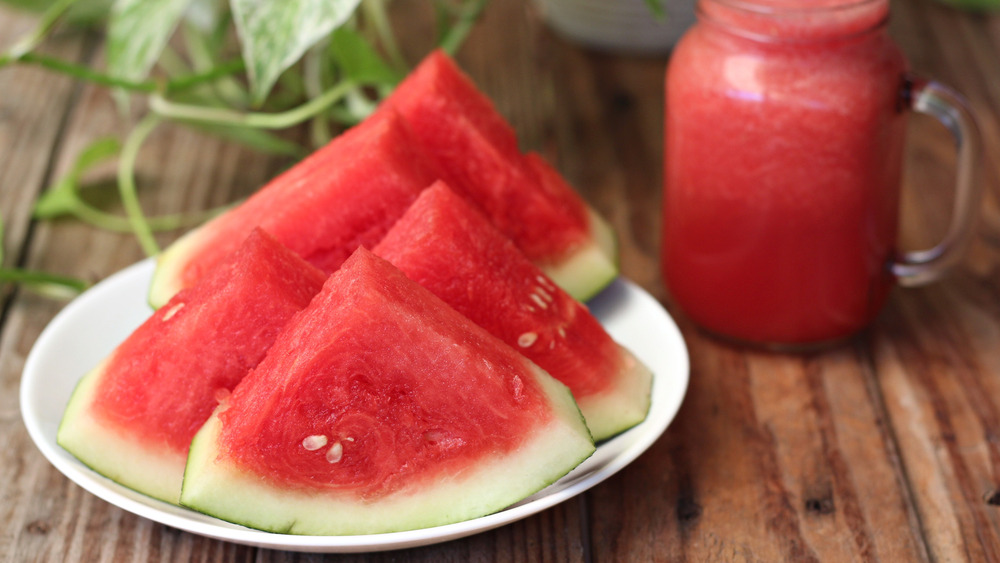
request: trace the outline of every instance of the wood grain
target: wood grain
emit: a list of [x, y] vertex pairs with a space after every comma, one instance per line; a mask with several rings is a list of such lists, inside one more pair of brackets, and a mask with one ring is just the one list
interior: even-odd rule
[[[111, 506], [77, 487], [48, 464], [30, 441], [21, 421], [17, 395], [23, 362], [36, 338], [62, 304], [19, 289], [0, 295], [0, 557], [0, 561], [260, 561], [734, 561], [1000, 561], [1000, 167], [1000, 15], [961, 13], [931, 0], [895, 0], [889, 29], [909, 58], [914, 71], [952, 85], [966, 95], [979, 115], [988, 160], [983, 171], [984, 198], [975, 239], [955, 274], [930, 287], [895, 291], [884, 312], [866, 333], [838, 348], [795, 356], [750, 350], [702, 335], [671, 304], [658, 270], [662, 165], [663, 75], [669, 56], [626, 56], [583, 49], [548, 30], [531, 0], [492, 2], [457, 59], [517, 129], [523, 148], [544, 154], [619, 231], [623, 273], [663, 301], [682, 327], [691, 357], [691, 385], [678, 417], [660, 440], [627, 468], [589, 492], [528, 519], [472, 537], [416, 549], [332, 557], [262, 549], [211, 540], [162, 526]], [[143, 256], [131, 236], [100, 231], [74, 221], [32, 222], [30, 211], [35, 199], [95, 137], [127, 131], [136, 115], [121, 116], [103, 89], [80, 85], [32, 67], [0, 69], [0, 211], [5, 222], [5, 262], [98, 280]], [[142, 202], [148, 213], [203, 210], [243, 198], [291, 162], [267, 157], [168, 123], [155, 130], [138, 163]], [[932, 120], [914, 116], [908, 140], [901, 229], [902, 247], [912, 249], [934, 245], [948, 225], [955, 156], [949, 135]], [[407, 0], [392, 4], [403, 48], [412, 63], [429, 47], [434, 21], [426, 2]], [[45, 48], [57, 56], [85, 62], [101, 59], [101, 37], [66, 33]], [[0, 46], [31, 28], [32, 17], [0, 7]], [[102, 168], [90, 180], [110, 179], [114, 170]], [[164, 245], [181, 233], [159, 234]]]

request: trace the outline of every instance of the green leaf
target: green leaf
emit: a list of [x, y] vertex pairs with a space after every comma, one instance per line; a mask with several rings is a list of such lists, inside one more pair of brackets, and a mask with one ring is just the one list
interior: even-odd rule
[[354, 12], [361, 0], [231, 0], [231, 6], [251, 84], [251, 98], [256, 105], [262, 103], [281, 73], [298, 61], [307, 50], [345, 22]]
[[331, 38], [330, 50], [333, 56], [338, 63], [346, 78], [359, 84], [395, 85], [403, 77], [387, 63], [364, 37], [356, 31], [345, 27], [339, 27], [333, 34]]
[[74, 214], [81, 205], [79, 195], [79, 185], [82, 175], [92, 167], [101, 162], [117, 156], [121, 148], [120, 144], [116, 138], [101, 138], [88, 145], [79, 155], [71, 170], [44, 193], [36, 203], [33, 213], [35, 218], [42, 219], [47, 219], [69, 214]]
[[195, 27], [204, 34], [210, 36], [225, 22], [225, 14], [223, 8], [223, 2], [219, 0], [191, 0], [185, 15], [185, 20]]
[[108, 29], [107, 63], [109, 72], [113, 75], [131, 80], [140, 80], [146, 77], [160, 55], [177, 26], [180, 19], [191, 0], [116, 0], [112, 8]]
[[[90, 25], [107, 16], [113, 0], [76, 0], [66, 13], [65, 18], [67, 22], [79, 25]], [[20, 9], [35, 12], [43, 12], [55, 4], [57, 0], [2, 0], [2, 3]]]

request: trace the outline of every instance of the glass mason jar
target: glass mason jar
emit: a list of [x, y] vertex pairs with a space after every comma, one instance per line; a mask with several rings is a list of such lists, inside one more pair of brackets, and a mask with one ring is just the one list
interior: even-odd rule
[[[978, 198], [979, 138], [974, 122], [962, 99], [940, 84], [911, 76], [905, 58], [886, 32], [888, 0], [699, 0], [698, 23], [685, 34], [671, 56], [666, 81], [665, 165], [661, 262], [664, 278], [673, 301], [699, 326], [732, 339], [771, 345], [809, 346], [845, 338], [865, 327], [878, 314], [894, 284], [915, 285], [935, 280], [956, 260], [969, 233]], [[899, 253], [897, 243], [900, 181], [907, 115], [911, 110], [932, 114], [951, 130], [960, 149], [957, 197], [951, 228], [940, 245], [926, 251]]]

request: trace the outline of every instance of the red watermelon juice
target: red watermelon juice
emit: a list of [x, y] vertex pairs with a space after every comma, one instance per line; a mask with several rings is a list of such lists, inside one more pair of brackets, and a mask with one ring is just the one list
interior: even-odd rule
[[906, 61], [884, 31], [888, 5], [883, 0], [830, 0], [805, 4], [767, 0], [736, 4], [727, 0], [702, 0], [699, 20], [676, 47], [667, 75], [664, 217], [662, 256], [663, 274], [673, 299], [694, 321], [709, 331], [746, 341], [795, 345], [840, 339], [863, 328], [880, 309], [894, 280], [889, 269], [896, 242], [898, 197], [905, 116], [900, 107]]

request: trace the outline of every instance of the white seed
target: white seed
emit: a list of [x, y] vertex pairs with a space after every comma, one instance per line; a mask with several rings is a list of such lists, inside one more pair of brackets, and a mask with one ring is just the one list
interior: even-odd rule
[[328, 440], [325, 435], [312, 435], [307, 437], [303, 440], [302, 445], [307, 451], [314, 451], [323, 447], [327, 444]]
[[166, 322], [176, 314], [180, 309], [184, 307], [185, 303], [182, 302], [175, 305], [166, 311], [162, 317], [160, 321]]
[[560, 337], [565, 338], [566, 336], [566, 332], [564, 327], [563, 326], [559, 326], [557, 330], [558, 333]]
[[553, 291], [556, 289], [552, 281], [546, 277], [542, 275], [537, 275], [536, 279], [542, 286], [547, 288]]
[[531, 293], [530, 297], [537, 305], [543, 309], [548, 309], [548, 303], [544, 300], [536, 293]]
[[538, 337], [537, 333], [533, 332], [527, 332], [522, 334], [518, 338], [518, 345], [525, 348], [532, 346], [536, 342]]
[[342, 459], [343, 455], [343, 448], [342, 443], [338, 441], [327, 451], [326, 456], [326, 460], [330, 463], [337, 463]]
[[544, 289], [544, 288], [540, 286], [536, 288], [539, 296], [550, 303], [554, 300], [551, 294]]

